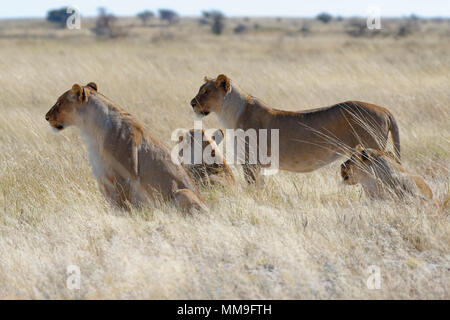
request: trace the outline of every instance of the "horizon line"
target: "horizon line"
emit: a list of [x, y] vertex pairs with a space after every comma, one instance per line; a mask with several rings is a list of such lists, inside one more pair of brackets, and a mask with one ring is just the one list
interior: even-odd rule
[[[316, 18], [319, 14], [327, 12], [320, 12], [314, 15], [307, 15], [303, 16], [297, 15], [235, 15], [228, 15], [224, 14], [225, 18], [282, 18], [290, 19], [307, 18]], [[450, 19], [450, 16], [440, 15], [422, 15], [415, 13], [408, 13], [410, 14], [396, 15], [381, 15], [382, 18], [394, 19], [405, 18], [409, 18], [413, 16], [420, 19]], [[12, 20], [35, 19], [46, 19], [46, 16], [37, 16], [0, 16], [0, 20]], [[335, 15], [329, 14], [334, 18], [367, 18], [367, 15]], [[109, 12], [113, 15], [120, 18], [129, 18], [136, 17], [139, 11], [134, 15], [124, 15], [116, 14]], [[203, 16], [201, 14], [197, 15], [189, 15], [177, 14], [182, 18], [200, 18]], [[98, 15], [87, 15], [79, 14], [83, 17], [88, 18], [96, 18]]]

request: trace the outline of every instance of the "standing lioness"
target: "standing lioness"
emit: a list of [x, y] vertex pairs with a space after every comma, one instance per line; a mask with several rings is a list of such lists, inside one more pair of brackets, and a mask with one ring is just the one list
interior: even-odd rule
[[[382, 150], [385, 148], [389, 132], [391, 132], [397, 158], [400, 159], [400, 147], [399, 132], [395, 119], [387, 109], [368, 103], [352, 101], [337, 104], [332, 106], [296, 112], [285, 111], [274, 109], [258, 99], [246, 93], [237, 86], [226, 76], [222, 74], [215, 79], [205, 78], [205, 83], [201, 86], [197, 95], [192, 99], [191, 104], [194, 110], [198, 115], [205, 116], [212, 112], [216, 114], [223, 127], [227, 129], [269, 129], [279, 129], [279, 169], [300, 172], [310, 172], [334, 161], [360, 143], [366, 146]], [[243, 169], [248, 182], [255, 182], [255, 174], [259, 169], [259, 165], [253, 166], [246, 164]]]
[[48, 112], [45, 117], [52, 127], [60, 131], [73, 124], [78, 127], [83, 138], [87, 145], [93, 173], [97, 179], [101, 192], [115, 204], [123, 208], [128, 208], [128, 204], [138, 205], [150, 199], [171, 200], [184, 205], [180, 206], [189, 210], [193, 208], [206, 209], [195, 186], [183, 167], [172, 162], [169, 150], [158, 140], [147, 133], [134, 117], [117, 106], [97, 91], [97, 85], [93, 82], [83, 87], [77, 84], [58, 98], [57, 102]]

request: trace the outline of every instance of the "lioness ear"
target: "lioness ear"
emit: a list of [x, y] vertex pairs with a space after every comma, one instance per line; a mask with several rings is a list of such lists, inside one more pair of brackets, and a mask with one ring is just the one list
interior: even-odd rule
[[390, 151], [386, 151], [388, 152], [385, 152], [387, 156], [388, 156], [393, 159], [395, 159], [395, 158], [394, 154]]
[[392, 151], [388, 151], [387, 150], [386, 155], [392, 159], [399, 164], [401, 164], [401, 163], [394, 154], [395, 153], [390, 152]]
[[221, 129], [217, 129], [213, 134], [212, 136], [216, 144], [218, 145], [223, 141], [224, 135], [223, 130]]
[[78, 101], [81, 102], [83, 101], [84, 92], [83, 88], [79, 85], [78, 84], [74, 84], [71, 89], [72, 91], [76, 96]]
[[366, 151], [367, 150], [363, 150], [361, 153], [361, 158], [363, 161], [367, 161], [369, 160], [369, 156]]
[[359, 154], [361, 161], [365, 161], [369, 160], [369, 156], [364, 148], [361, 144], [358, 144], [356, 147], [356, 149]]
[[205, 75], [204, 80], [205, 83], [210, 81], [212, 79], [207, 76], [206, 77]]
[[97, 84], [95, 82], [91, 82], [86, 85], [86, 86], [91, 88], [97, 92], [98, 90]]
[[216, 78], [215, 82], [215, 86], [218, 88], [221, 87], [226, 91], [224, 92], [228, 92], [230, 88], [230, 80], [226, 75], [222, 74], [221, 74]]
[[87, 102], [88, 97], [87, 96], [86, 92], [84, 88], [77, 84], [74, 84], [72, 87], [72, 92], [75, 94], [78, 101], [78, 102], [82, 103]]

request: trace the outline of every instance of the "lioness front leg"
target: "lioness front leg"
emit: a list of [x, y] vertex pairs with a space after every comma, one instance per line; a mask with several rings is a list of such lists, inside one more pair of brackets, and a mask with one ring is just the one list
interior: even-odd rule
[[115, 206], [130, 212], [130, 189], [127, 184], [119, 183], [115, 178], [105, 177], [98, 181], [100, 188], [101, 193]]
[[209, 212], [209, 210], [205, 203], [198, 197], [195, 193], [188, 189], [179, 189], [174, 192], [174, 201], [176, 206], [183, 212], [192, 214], [194, 211], [203, 212]]

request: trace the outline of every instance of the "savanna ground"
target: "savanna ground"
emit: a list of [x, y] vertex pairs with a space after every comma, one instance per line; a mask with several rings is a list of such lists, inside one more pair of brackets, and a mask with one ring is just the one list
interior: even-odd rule
[[[251, 27], [248, 33], [236, 35], [228, 29], [221, 37], [210, 34], [207, 26], [200, 27], [195, 20], [183, 19], [179, 25], [140, 27], [133, 21], [128, 36], [117, 39], [95, 39], [86, 23], [81, 30], [57, 30], [42, 21], [0, 21], [0, 210], [0, 298], [80, 298], [217, 299], [222, 298], [331, 299], [354, 298], [373, 299], [450, 299], [449, 169], [450, 147], [450, 21], [419, 21], [414, 33], [399, 37], [393, 32], [400, 22], [390, 21], [381, 35], [353, 37], [345, 33], [346, 20], [325, 24], [297, 19], [243, 21]], [[182, 215], [170, 206], [156, 206], [129, 214], [112, 208], [104, 200], [90, 171], [87, 155], [76, 128], [70, 128], [58, 134], [53, 133], [43, 117], [59, 95], [76, 83], [96, 82], [101, 92], [137, 117], [152, 134], [171, 146], [170, 134], [175, 128], [192, 128], [194, 115], [189, 104], [206, 75], [213, 77], [224, 72], [245, 90], [274, 106], [290, 110], [298, 110], [328, 105], [352, 99], [374, 103], [391, 109], [400, 127], [403, 165], [425, 177], [434, 194], [433, 201], [367, 201], [360, 187], [343, 187], [339, 175], [340, 161], [313, 173], [299, 174], [284, 172], [268, 179], [263, 189], [246, 186], [239, 167], [233, 169], [238, 177], [238, 186], [230, 189], [206, 189], [200, 190], [212, 212], [191, 217]], [[78, 265], [81, 271], [81, 285], [78, 291], [66, 287], [67, 265]], [[367, 287], [368, 267], [373, 265], [381, 269], [381, 289], [371, 290]], [[213, 115], [203, 119], [204, 128], [220, 127]]]

